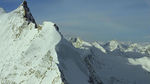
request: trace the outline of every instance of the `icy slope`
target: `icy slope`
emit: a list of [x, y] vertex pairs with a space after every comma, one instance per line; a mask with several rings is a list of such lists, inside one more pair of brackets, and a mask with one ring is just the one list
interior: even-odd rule
[[60, 84], [62, 83], [59, 70], [57, 66], [58, 61], [57, 56], [55, 49], [55, 47], [59, 42], [61, 38], [60, 34], [56, 30], [54, 26], [53, 27], [54, 23], [48, 22], [44, 22], [43, 25], [39, 25], [38, 28], [35, 28], [36, 22], [35, 24], [34, 19], [31, 15], [30, 11], [25, 9], [29, 9], [25, 7], [27, 7], [27, 3], [23, 2], [17, 9], [9, 13], [1, 14], [0, 12], [0, 30], [1, 28], [0, 35], [1, 40], [0, 43], [0, 83], [3, 84]]

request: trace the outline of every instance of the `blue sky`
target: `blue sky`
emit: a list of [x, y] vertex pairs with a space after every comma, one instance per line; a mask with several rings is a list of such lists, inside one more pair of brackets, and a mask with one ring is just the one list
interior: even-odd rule
[[[32, 13], [38, 23], [42, 24], [43, 21], [51, 21], [57, 23], [59, 26], [61, 31], [64, 35], [71, 36], [78, 36], [85, 40], [92, 41], [106, 41], [110, 40], [129, 41], [139, 42], [144, 41], [150, 41], [150, 0], [27, 0]], [[0, 0], [0, 7], [4, 8], [6, 11], [10, 11], [18, 7], [22, 0]]]

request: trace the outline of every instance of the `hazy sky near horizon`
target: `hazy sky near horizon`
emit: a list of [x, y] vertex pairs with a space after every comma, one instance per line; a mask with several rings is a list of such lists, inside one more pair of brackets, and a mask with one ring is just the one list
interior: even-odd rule
[[[43, 21], [50, 21], [55, 22], [59, 26], [61, 31], [64, 35], [71, 36], [78, 36], [85, 40], [92, 41], [106, 41], [111, 40], [132, 41], [150, 41], [150, 0], [27, 0], [28, 2], [28, 6], [29, 6], [32, 13], [38, 23], [42, 24]], [[4, 8], [8, 12], [13, 10], [17, 8], [23, 0], [0, 0], [0, 7]]]

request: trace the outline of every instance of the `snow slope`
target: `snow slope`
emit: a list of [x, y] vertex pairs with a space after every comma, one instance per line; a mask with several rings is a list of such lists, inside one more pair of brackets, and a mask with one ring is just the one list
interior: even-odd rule
[[[95, 42], [93, 44], [92, 42], [90, 46], [86, 46], [86, 50], [82, 50], [84, 51], [79, 53], [86, 53], [88, 54], [83, 54], [85, 55], [83, 59], [85, 59], [89, 58], [88, 61], [90, 65], [96, 74], [97, 75], [100, 77], [101, 81], [105, 84], [149, 84], [150, 82], [150, 55], [146, 53], [147, 51], [145, 50], [144, 54], [143, 51], [148, 46], [150, 45], [145, 45], [145, 46], [138, 44], [134, 45], [134, 48], [130, 49], [133, 44], [130, 44], [120, 43], [116, 41], [111, 41], [102, 45]], [[80, 49], [84, 49], [85, 48], [84, 46], [80, 46]], [[85, 42], [83, 42], [79, 45], [84, 45]], [[73, 42], [74, 45], [77, 42]], [[90, 52], [87, 53], [87, 51], [87, 50]], [[91, 47], [92, 44], [93, 47]], [[131, 51], [126, 51], [129, 50]], [[114, 45], [111, 45], [112, 44]]]
[[59, 70], [57, 66], [58, 61], [57, 56], [55, 49], [55, 47], [59, 41], [60, 41], [61, 37], [58, 31], [57, 32], [54, 26], [53, 27], [54, 23], [49, 22], [45, 22], [41, 25], [38, 26], [38, 28], [35, 28], [35, 23], [28, 21], [33, 19], [33, 17], [24, 17], [26, 12], [30, 13], [29, 12], [31, 11], [26, 11], [24, 7], [24, 3], [22, 3], [17, 9], [9, 13], [1, 14], [0, 15], [0, 29], [1, 27], [0, 36], [1, 39], [0, 44], [0, 83], [3, 84], [53, 84], [60, 84], [62, 83]]
[[66, 40], [61, 33], [57, 25], [51, 22], [45, 22], [41, 25], [36, 24], [36, 22], [29, 9], [25, 0], [17, 9], [11, 12], [7, 13], [0, 7], [0, 39], [1, 37], [0, 44], [0, 84], [150, 84], [150, 44], [127, 43], [115, 41], [111, 41], [106, 43], [93, 42], [93, 43], [86, 42], [78, 38], [71, 38], [70, 40]]
[[[69, 42], [64, 39], [57, 45], [57, 51], [58, 57], [59, 63], [60, 61], [59, 67], [63, 76], [63, 81], [68, 84], [117, 84], [149, 84], [150, 82], [150, 71], [149, 73], [150, 66], [149, 61], [150, 63], [150, 56], [147, 52], [147, 48], [146, 50], [145, 48], [150, 45], [144, 45], [132, 43], [122, 43], [115, 41], [111, 41], [107, 43], [101, 44], [97, 43], [99, 42], [89, 43], [84, 41], [79, 38], [71, 38]], [[134, 44], [134, 47], [130, 47], [133, 46]]]

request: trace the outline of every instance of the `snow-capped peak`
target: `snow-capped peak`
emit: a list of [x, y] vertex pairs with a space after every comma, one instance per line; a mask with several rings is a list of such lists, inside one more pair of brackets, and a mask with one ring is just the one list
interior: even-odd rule
[[23, 1], [23, 2], [15, 11], [16, 13], [20, 13], [27, 22], [28, 20], [28, 24], [33, 23], [35, 24], [35, 28], [39, 27], [38, 26], [36, 23], [35, 19], [34, 18], [31, 13], [27, 3], [27, 1]]
[[73, 38], [70, 38], [70, 40], [75, 47], [78, 48], [83, 48], [83, 46], [92, 46], [90, 43], [86, 42], [79, 38], [80, 37], [75, 38], [71, 37]]
[[112, 52], [113, 51], [118, 48], [119, 44], [117, 41], [113, 40], [111, 41], [109, 41], [109, 42], [105, 44], [106, 49]]

